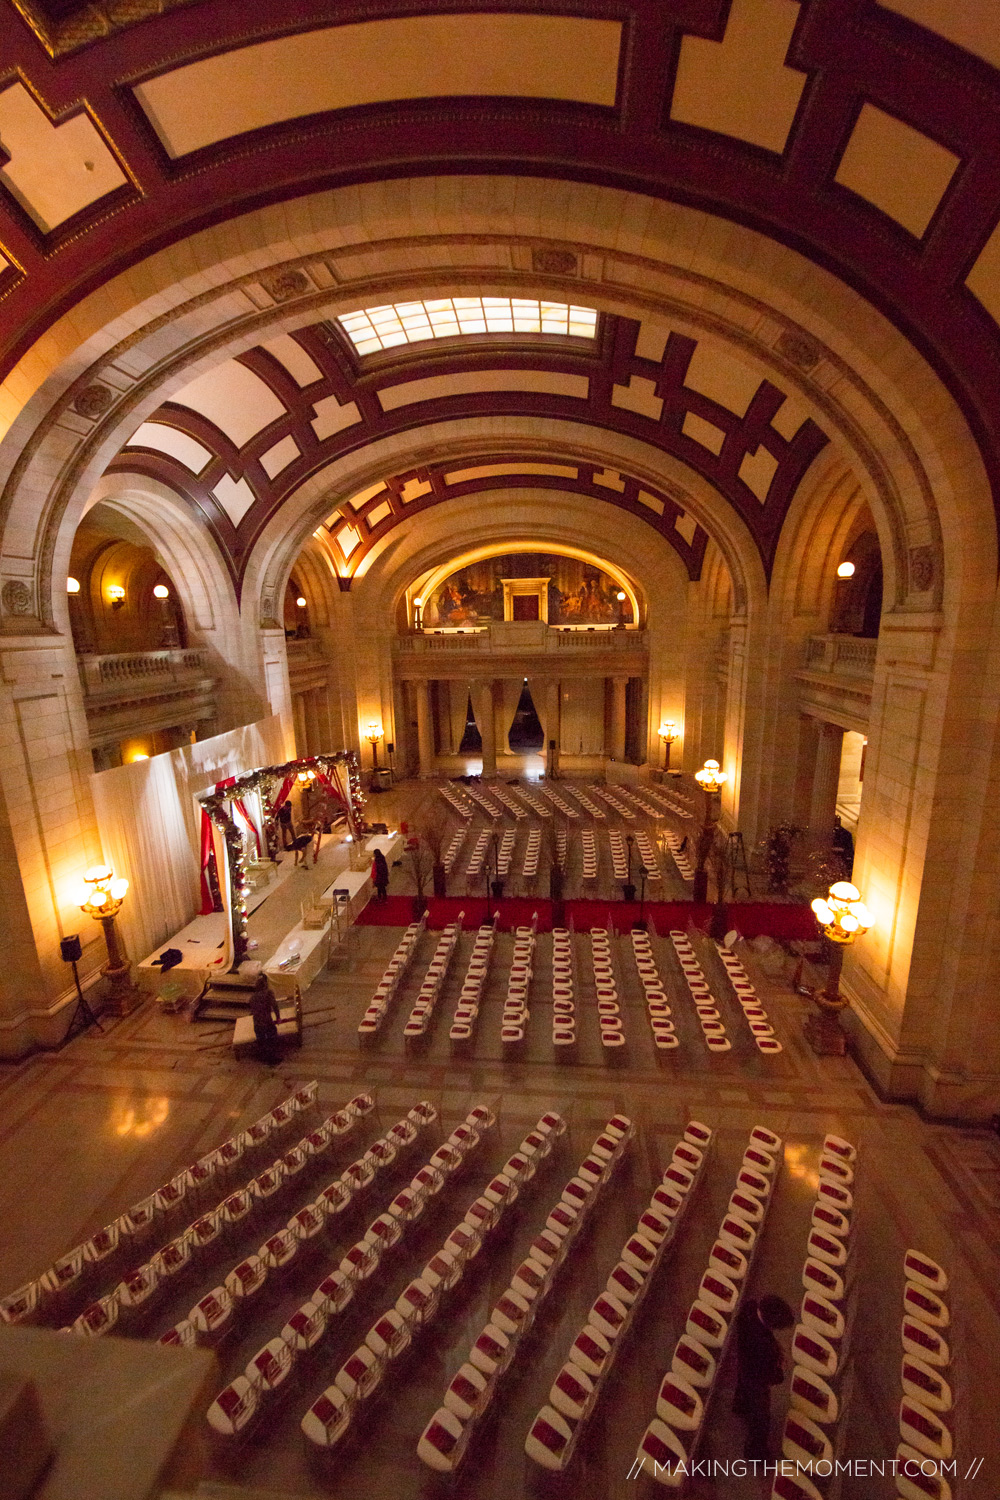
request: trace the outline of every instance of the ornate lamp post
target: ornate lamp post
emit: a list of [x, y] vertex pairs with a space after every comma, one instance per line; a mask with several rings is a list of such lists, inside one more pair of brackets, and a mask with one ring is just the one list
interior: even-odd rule
[[120, 949], [115, 921], [129, 887], [129, 881], [124, 878], [116, 878], [110, 865], [97, 865], [87, 871], [75, 898], [82, 911], [102, 924], [109, 959], [102, 970], [109, 983], [108, 1009], [114, 1014], [121, 1016], [129, 1014], [138, 1004], [138, 995], [132, 983], [130, 966]]
[[711, 848], [720, 813], [721, 789], [729, 774], [721, 770], [718, 760], [708, 759], [701, 770], [695, 774], [695, 778], [705, 793], [705, 815], [696, 850], [696, 864], [693, 887], [693, 899], [697, 902], [706, 902], [708, 883], [707, 860]]
[[618, 607], [618, 618], [617, 629], [623, 630], [626, 628], [625, 615], [625, 605], [628, 598], [624, 590], [618, 590], [616, 596]]
[[663, 771], [669, 773], [672, 743], [678, 738], [677, 727], [675, 721], [665, 721], [660, 724], [658, 734], [663, 744], [664, 748]]
[[383, 730], [380, 724], [373, 722], [368, 725], [366, 732], [366, 737], [369, 741], [372, 747], [373, 763], [372, 769], [373, 775], [379, 771], [377, 746], [379, 741], [383, 736]]
[[413, 598], [414, 624], [414, 631], [421, 632], [423, 627], [422, 622], [423, 598], [418, 596]]
[[838, 991], [845, 949], [873, 926], [874, 918], [862, 899], [860, 891], [850, 882], [842, 881], [832, 885], [826, 898], [817, 898], [810, 904], [829, 944], [829, 959], [826, 988], [814, 996], [819, 1009], [819, 1015], [808, 1017], [804, 1025], [805, 1038], [818, 1055], [843, 1055], [846, 1050], [846, 1040], [839, 1018], [850, 1002]]

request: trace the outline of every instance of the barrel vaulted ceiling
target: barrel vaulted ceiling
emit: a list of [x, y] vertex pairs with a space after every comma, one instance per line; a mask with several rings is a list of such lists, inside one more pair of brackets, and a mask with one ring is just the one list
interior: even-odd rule
[[[337, 322], [326, 322], [268, 342], [201, 375], [151, 415], [111, 464], [111, 472], [144, 473], [186, 494], [209, 526], [238, 581], [257, 537], [287, 496], [332, 461], [390, 434], [442, 421], [489, 416], [552, 418], [580, 426], [582, 451], [596, 428], [631, 436], [680, 459], [722, 492], [745, 522], [768, 572], [782, 522], [798, 483], [828, 439], [800, 402], [714, 343], [664, 331], [651, 335], [633, 320], [605, 314], [597, 323], [596, 338], [469, 337], [409, 345], [360, 359]], [[572, 449], [557, 456], [517, 449], [386, 476], [340, 503], [325, 520], [340, 554], [338, 571], [346, 586], [370, 548], [404, 519], [446, 498], [518, 484], [580, 491], [640, 516], [678, 552], [692, 580], [698, 577], [708, 535], [688, 511], [690, 496], [678, 485], [657, 488], [626, 473], [576, 459]]]
[[[159, 247], [257, 206], [328, 187], [403, 175], [494, 172], [590, 181], [684, 203], [750, 226], [798, 250], [853, 286], [912, 340], [941, 376], [966, 414], [1000, 497], [1000, 54], [993, 3], [976, 0], [584, 0], [549, 12], [532, 0], [458, 0], [416, 8], [402, 0], [288, 0], [264, 13], [239, 1], [0, 0], [0, 375], [76, 300]], [[767, 380], [735, 395], [698, 376], [699, 346], [674, 333], [656, 350], [637, 344], [637, 325], [607, 316], [592, 351], [429, 352], [407, 367], [364, 368], [315, 327], [291, 340], [320, 373], [305, 381], [266, 343], [222, 367], [228, 378], [259, 395], [260, 426], [228, 433], [196, 400], [168, 402], [152, 424], [178, 432], [173, 452], [141, 443], [129, 457], [179, 479], [209, 520], [237, 577], [255, 537], [282, 497], [331, 456], [410, 423], [489, 410], [561, 416], [651, 439], [708, 478], [741, 513], [767, 567], [790, 495], [826, 436]], [[643, 512], [694, 568], [683, 502], [619, 475], [611, 501]], [[447, 473], [385, 476], [391, 512], [373, 525], [377, 497], [343, 512], [363, 544], [404, 507], [407, 485], [429, 483], [436, 498], [448, 488]], [[423, 378], [439, 381], [432, 400], [386, 400], [386, 392]], [[512, 379], [529, 367], [549, 380], [543, 387]], [[474, 390], [473, 369], [505, 375]], [[574, 483], [601, 486], [580, 464]]]

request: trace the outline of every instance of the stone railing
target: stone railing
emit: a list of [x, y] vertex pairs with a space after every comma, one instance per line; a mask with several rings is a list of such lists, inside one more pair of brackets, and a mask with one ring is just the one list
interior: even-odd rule
[[85, 699], [127, 698], [138, 691], [145, 695], [189, 690], [209, 673], [205, 652], [199, 649], [178, 649], [147, 652], [83, 655], [77, 657]]
[[395, 649], [402, 654], [473, 652], [478, 653], [520, 652], [545, 653], [599, 650], [621, 652], [632, 652], [647, 648], [646, 631], [626, 630], [563, 631], [537, 622], [502, 622], [495, 626], [449, 634], [416, 633], [395, 638]]
[[877, 640], [837, 634], [814, 636], [807, 641], [805, 668], [809, 671], [826, 673], [830, 675], [871, 678], [873, 674], [878, 644]]

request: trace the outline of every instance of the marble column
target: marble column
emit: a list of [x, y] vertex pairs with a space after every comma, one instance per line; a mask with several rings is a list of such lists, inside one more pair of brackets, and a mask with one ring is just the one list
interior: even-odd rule
[[611, 678], [612, 692], [611, 744], [610, 751], [611, 757], [618, 761], [624, 761], [626, 744], [626, 709], [627, 677], [617, 676]]
[[808, 826], [813, 834], [826, 840], [831, 839], [833, 834], [843, 741], [843, 730], [838, 726], [828, 723], [822, 723], [819, 731]]
[[483, 777], [496, 776], [496, 701], [495, 686], [492, 681], [476, 683], [473, 701], [475, 714], [482, 740]]
[[434, 763], [433, 726], [431, 712], [429, 681], [420, 679], [415, 684], [419, 770], [420, 777], [425, 778], [433, 775]]
[[559, 764], [561, 684], [558, 680], [549, 680], [546, 686], [546, 703], [545, 724], [546, 742], [544, 752], [546, 758], [547, 774], [553, 778], [558, 776]]

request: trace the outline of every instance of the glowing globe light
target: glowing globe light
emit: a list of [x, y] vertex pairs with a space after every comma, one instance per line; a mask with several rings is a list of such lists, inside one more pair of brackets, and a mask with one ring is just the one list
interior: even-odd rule
[[170, 595], [170, 590], [165, 584], [156, 584], [153, 589], [153, 594], [157, 599], [166, 600]]
[[728, 773], [722, 770], [718, 761], [714, 759], [708, 759], [701, 771], [695, 773], [695, 779], [707, 794], [717, 793], [728, 778]]

